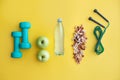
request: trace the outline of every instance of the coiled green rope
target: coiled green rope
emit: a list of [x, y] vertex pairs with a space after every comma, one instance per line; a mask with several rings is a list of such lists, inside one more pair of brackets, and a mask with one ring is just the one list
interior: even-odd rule
[[[108, 25], [104, 28], [104, 31], [102, 30], [100, 26], [96, 26], [94, 30], [94, 34], [97, 40], [98, 40], [96, 44], [95, 49], [96, 54], [100, 55], [103, 51], [104, 53], [104, 48], [101, 41], [103, 36], [106, 31], [107, 27], [108, 28], [110, 24], [108, 21]], [[98, 31], [98, 35], [97, 33]]]

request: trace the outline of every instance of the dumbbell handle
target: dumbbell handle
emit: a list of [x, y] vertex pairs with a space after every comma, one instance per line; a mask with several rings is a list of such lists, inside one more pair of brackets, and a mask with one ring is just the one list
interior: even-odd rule
[[98, 14], [100, 16], [107, 22], [109, 22], [102, 14], [97, 11], [97, 9], [94, 9], [94, 12]]
[[23, 39], [22, 37], [23, 40], [21, 41], [26, 42], [28, 42], [28, 29], [24, 29], [23, 28], [22, 33]]
[[16, 37], [14, 39], [14, 50], [15, 52], [19, 52], [19, 48], [20, 38]]
[[106, 27], [104, 26], [95, 20], [91, 17], [89, 17], [89, 21], [90, 20], [95, 23], [99, 25], [104, 28]]

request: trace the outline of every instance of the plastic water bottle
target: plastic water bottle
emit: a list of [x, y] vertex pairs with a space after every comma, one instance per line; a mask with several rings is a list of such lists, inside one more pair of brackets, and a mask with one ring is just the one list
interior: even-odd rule
[[63, 27], [62, 20], [60, 17], [57, 21], [57, 25], [55, 29], [55, 54], [58, 55], [64, 55], [64, 31]]

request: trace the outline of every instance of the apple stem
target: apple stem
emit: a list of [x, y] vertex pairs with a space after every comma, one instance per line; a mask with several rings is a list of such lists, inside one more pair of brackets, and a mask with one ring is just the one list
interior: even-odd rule
[[42, 58], [45, 58], [45, 56], [42, 56]]
[[41, 41], [42, 45], [44, 42], [45, 41]]

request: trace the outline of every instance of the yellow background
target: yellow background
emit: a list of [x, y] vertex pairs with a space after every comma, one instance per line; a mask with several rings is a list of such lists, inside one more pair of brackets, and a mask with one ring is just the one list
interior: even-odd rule
[[[120, 27], [120, 0], [0, 0], [0, 80], [120, 80], [120, 46], [120, 37], [119, 33]], [[29, 40], [32, 44], [32, 48], [27, 50], [21, 50], [24, 56], [20, 59], [13, 59], [10, 57], [11, 53], [13, 50], [13, 39], [11, 36], [11, 32], [16, 30], [20, 30], [19, 26], [19, 22], [21, 22], [22, 21], [27, 21], [31, 22], [32, 26], [29, 30]], [[76, 64], [73, 58], [73, 51], [71, 46], [72, 44], [71, 38], [73, 37], [74, 26], [76, 25], [80, 25], [83, 24], [84, 28], [85, 28], [87, 37], [88, 37], [86, 50], [84, 52], [85, 56], [82, 61], [80, 65]], [[96, 40], [93, 34], [93, 31], [96, 25], [88, 20], [88, 17], [91, 16], [95, 18], [97, 20], [105, 25], [107, 24], [97, 15], [93, 13], [93, 9], [97, 8], [103, 15], [109, 19], [111, 24], [104, 36], [102, 40], [105, 50], [103, 54], [99, 55], [99, 56], [95, 54], [94, 49], [95, 43], [96, 45]], [[65, 55], [63, 56], [56, 56], [54, 53], [54, 29], [57, 23], [56, 21], [60, 16], [63, 20], [63, 22], [65, 33]], [[48, 62], [44, 63], [39, 62], [36, 58], [36, 53], [40, 50], [36, 45], [36, 39], [40, 36], [45, 36], [49, 38], [50, 43], [47, 49], [50, 53], [50, 58]]]

